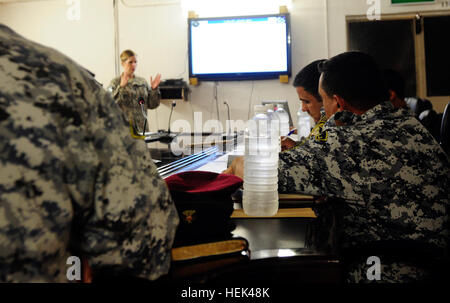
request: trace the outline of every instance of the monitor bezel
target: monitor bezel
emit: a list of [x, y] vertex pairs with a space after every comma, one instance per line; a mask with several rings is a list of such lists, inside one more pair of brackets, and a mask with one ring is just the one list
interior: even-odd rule
[[[291, 42], [290, 21], [290, 17], [289, 13], [281, 13], [277, 14], [252, 15], [236, 16], [207, 17], [197, 18], [188, 18], [188, 60], [189, 78], [195, 78], [202, 81], [228, 81], [251, 80], [256, 80], [275, 79], [281, 76], [291, 76]], [[287, 71], [256, 72], [250, 72], [244, 73], [240, 72], [232, 73], [219, 73], [197, 74], [193, 74], [192, 57], [191, 32], [191, 22], [203, 20], [215, 20], [238, 19], [260, 18], [269, 17], [280, 17], [282, 16], [286, 18], [286, 28], [287, 26], [286, 35], [287, 61]]]

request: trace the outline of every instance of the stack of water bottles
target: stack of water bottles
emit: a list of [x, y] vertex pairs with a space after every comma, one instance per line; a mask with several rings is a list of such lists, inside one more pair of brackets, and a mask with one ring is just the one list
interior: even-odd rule
[[264, 105], [256, 105], [254, 109], [255, 115], [253, 119], [249, 121], [245, 137], [244, 180], [243, 207], [245, 214], [252, 216], [272, 216], [276, 214], [278, 210], [278, 155], [280, 142], [277, 133], [279, 126], [279, 120], [271, 120]]

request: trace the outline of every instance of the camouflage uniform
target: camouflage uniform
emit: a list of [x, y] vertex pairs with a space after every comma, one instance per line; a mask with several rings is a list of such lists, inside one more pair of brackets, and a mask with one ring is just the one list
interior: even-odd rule
[[142, 112], [141, 106], [138, 99], [143, 98], [145, 102], [144, 104], [145, 112], [148, 109], [153, 109], [159, 106], [161, 97], [159, 89], [153, 90], [151, 89], [144, 78], [136, 77], [130, 79], [125, 87], [120, 87], [120, 76], [112, 80], [108, 89], [117, 103], [123, 111], [128, 120], [132, 119], [132, 122], [135, 132], [141, 135], [144, 129], [145, 119]]
[[106, 268], [126, 274], [149, 279], [155, 279], [168, 272], [171, 257], [170, 252], [179, 218], [164, 181], [159, 176], [143, 141], [135, 140], [131, 138], [120, 110], [111, 97], [84, 69], [58, 52], [27, 40], [0, 24], [0, 281], [15, 282], [66, 282], [67, 258], [71, 255], [87, 257], [93, 270]]
[[[321, 135], [294, 149], [280, 153], [279, 168], [279, 192], [296, 192], [328, 197], [332, 201], [345, 201], [341, 203], [334, 202], [318, 204], [315, 208], [318, 218], [328, 225], [321, 231], [325, 234], [331, 232], [330, 226], [336, 226], [332, 236], [338, 239], [336, 245], [341, 248], [356, 246], [362, 243], [385, 240], [412, 240], [416, 243], [428, 243], [444, 249], [448, 238], [449, 172], [449, 159], [442, 149], [425, 128], [405, 109], [395, 110], [388, 101], [376, 106], [362, 115], [356, 115], [347, 111], [335, 113], [324, 126]], [[401, 282], [401, 277], [385, 266], [381, 275]], [[350, 275], [349, 281], [359, 281], [358, 275]], [[319, 241], [328, 241], [331, 237], [323, 236]], [[365, 263], [360, 265], [368, 267]]]

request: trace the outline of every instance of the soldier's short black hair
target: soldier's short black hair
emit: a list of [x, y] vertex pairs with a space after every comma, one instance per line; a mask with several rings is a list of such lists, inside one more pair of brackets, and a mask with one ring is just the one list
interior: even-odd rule
[[380, 73], [382, 73], [382, 77], [384, 81], [386, 90], [393, 90], [400, 99], [403, 99], [405, 96], [405, 81], [403, 77], [400, 73], [395, 70], [391, 69], [385, 69]]
[[318, 67], [318, 64], [324, 61], [326, 61], [324, 59], [318, 60], [312, 62], [299, 71], [294, 80], [293, 87], [303, 87], [306, 91], [312, 95], [318, 99], [316, 100], [323, 101], [318, 91], [318, 89], [320, 74]]
[[322, 74], [322, 89], [330, 96], [337, 95], [341, 97], [348, 103], [355, 108], [361, 110], [367, 110], [380, 103], [386, 98], [386, 93], [379, 69], [374, 59], [369, 55], [365, 53], [357, 51], [350, 51], [338, 55], [318, 64], [319, 70]]

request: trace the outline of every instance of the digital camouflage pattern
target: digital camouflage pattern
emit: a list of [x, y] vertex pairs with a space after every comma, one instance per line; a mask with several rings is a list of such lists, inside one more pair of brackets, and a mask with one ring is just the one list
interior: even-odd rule
[[[413, 240], [419, 243], [429, 243], [441, 248], [446, 246], [449, 235], [448, 226], [449, 184], [449, 160], [447, 156], [431, 135], [411, 114], [407, 109], [395, 109], [388, 101], [376, 106], [362, 115], [356, 115], [347, 111], [339, 112], [330, 118], [323, 128], [321, 137], [317, 137], [294, 149], [280, 153], [279, 162], [279, 192], [296, 192], [328, 197], [330, 201], [335, 199], [346, 203], [318, 203], [314, 210], [324, 223], [323, 234], [334, 232], [331, 237], [339, 237], [339, 247], [354, 247], [361, 243], [384, 240]], [[322, 236], [320, 241], [330, 240], [326, 236]], [[337, 227], [333, 232], [331, 226]]]
[[27, 40], [0, 24], [0, 282], [66, 282], [67, 258], [71, 255], [87, 257], [93, 270], [106, 267], [131, 275], [148, 279], [155, 279], [168, 272], [171, 257], [170, 252], [179, 218], [165, 183], [159, 176], [143, 141], [132, 139], [120, 110], [111, 97], [84, 69], [58, 52]]
[[[110, 85], [108, 88], [116, 102], [120, 107], [129, 121], [131, 120], [135, 131], [142, 135], [143, 129], [144, 131], [145, 118], [142, 112], [141, 106], [138, 101], [141, 97], [145, 100], [144, 106], [146, 112], [149, 109], [153, 109], [159, 106], [161, 97], [159, 89], [153, 90], [151, 89], [144, 78], [140, 77], [135, 77], [130, 79], [125, 87], [120, 87], [120, 76], [111, 81]], [[148, 127], [147, 125], [146, 130], [147, 132]]]

